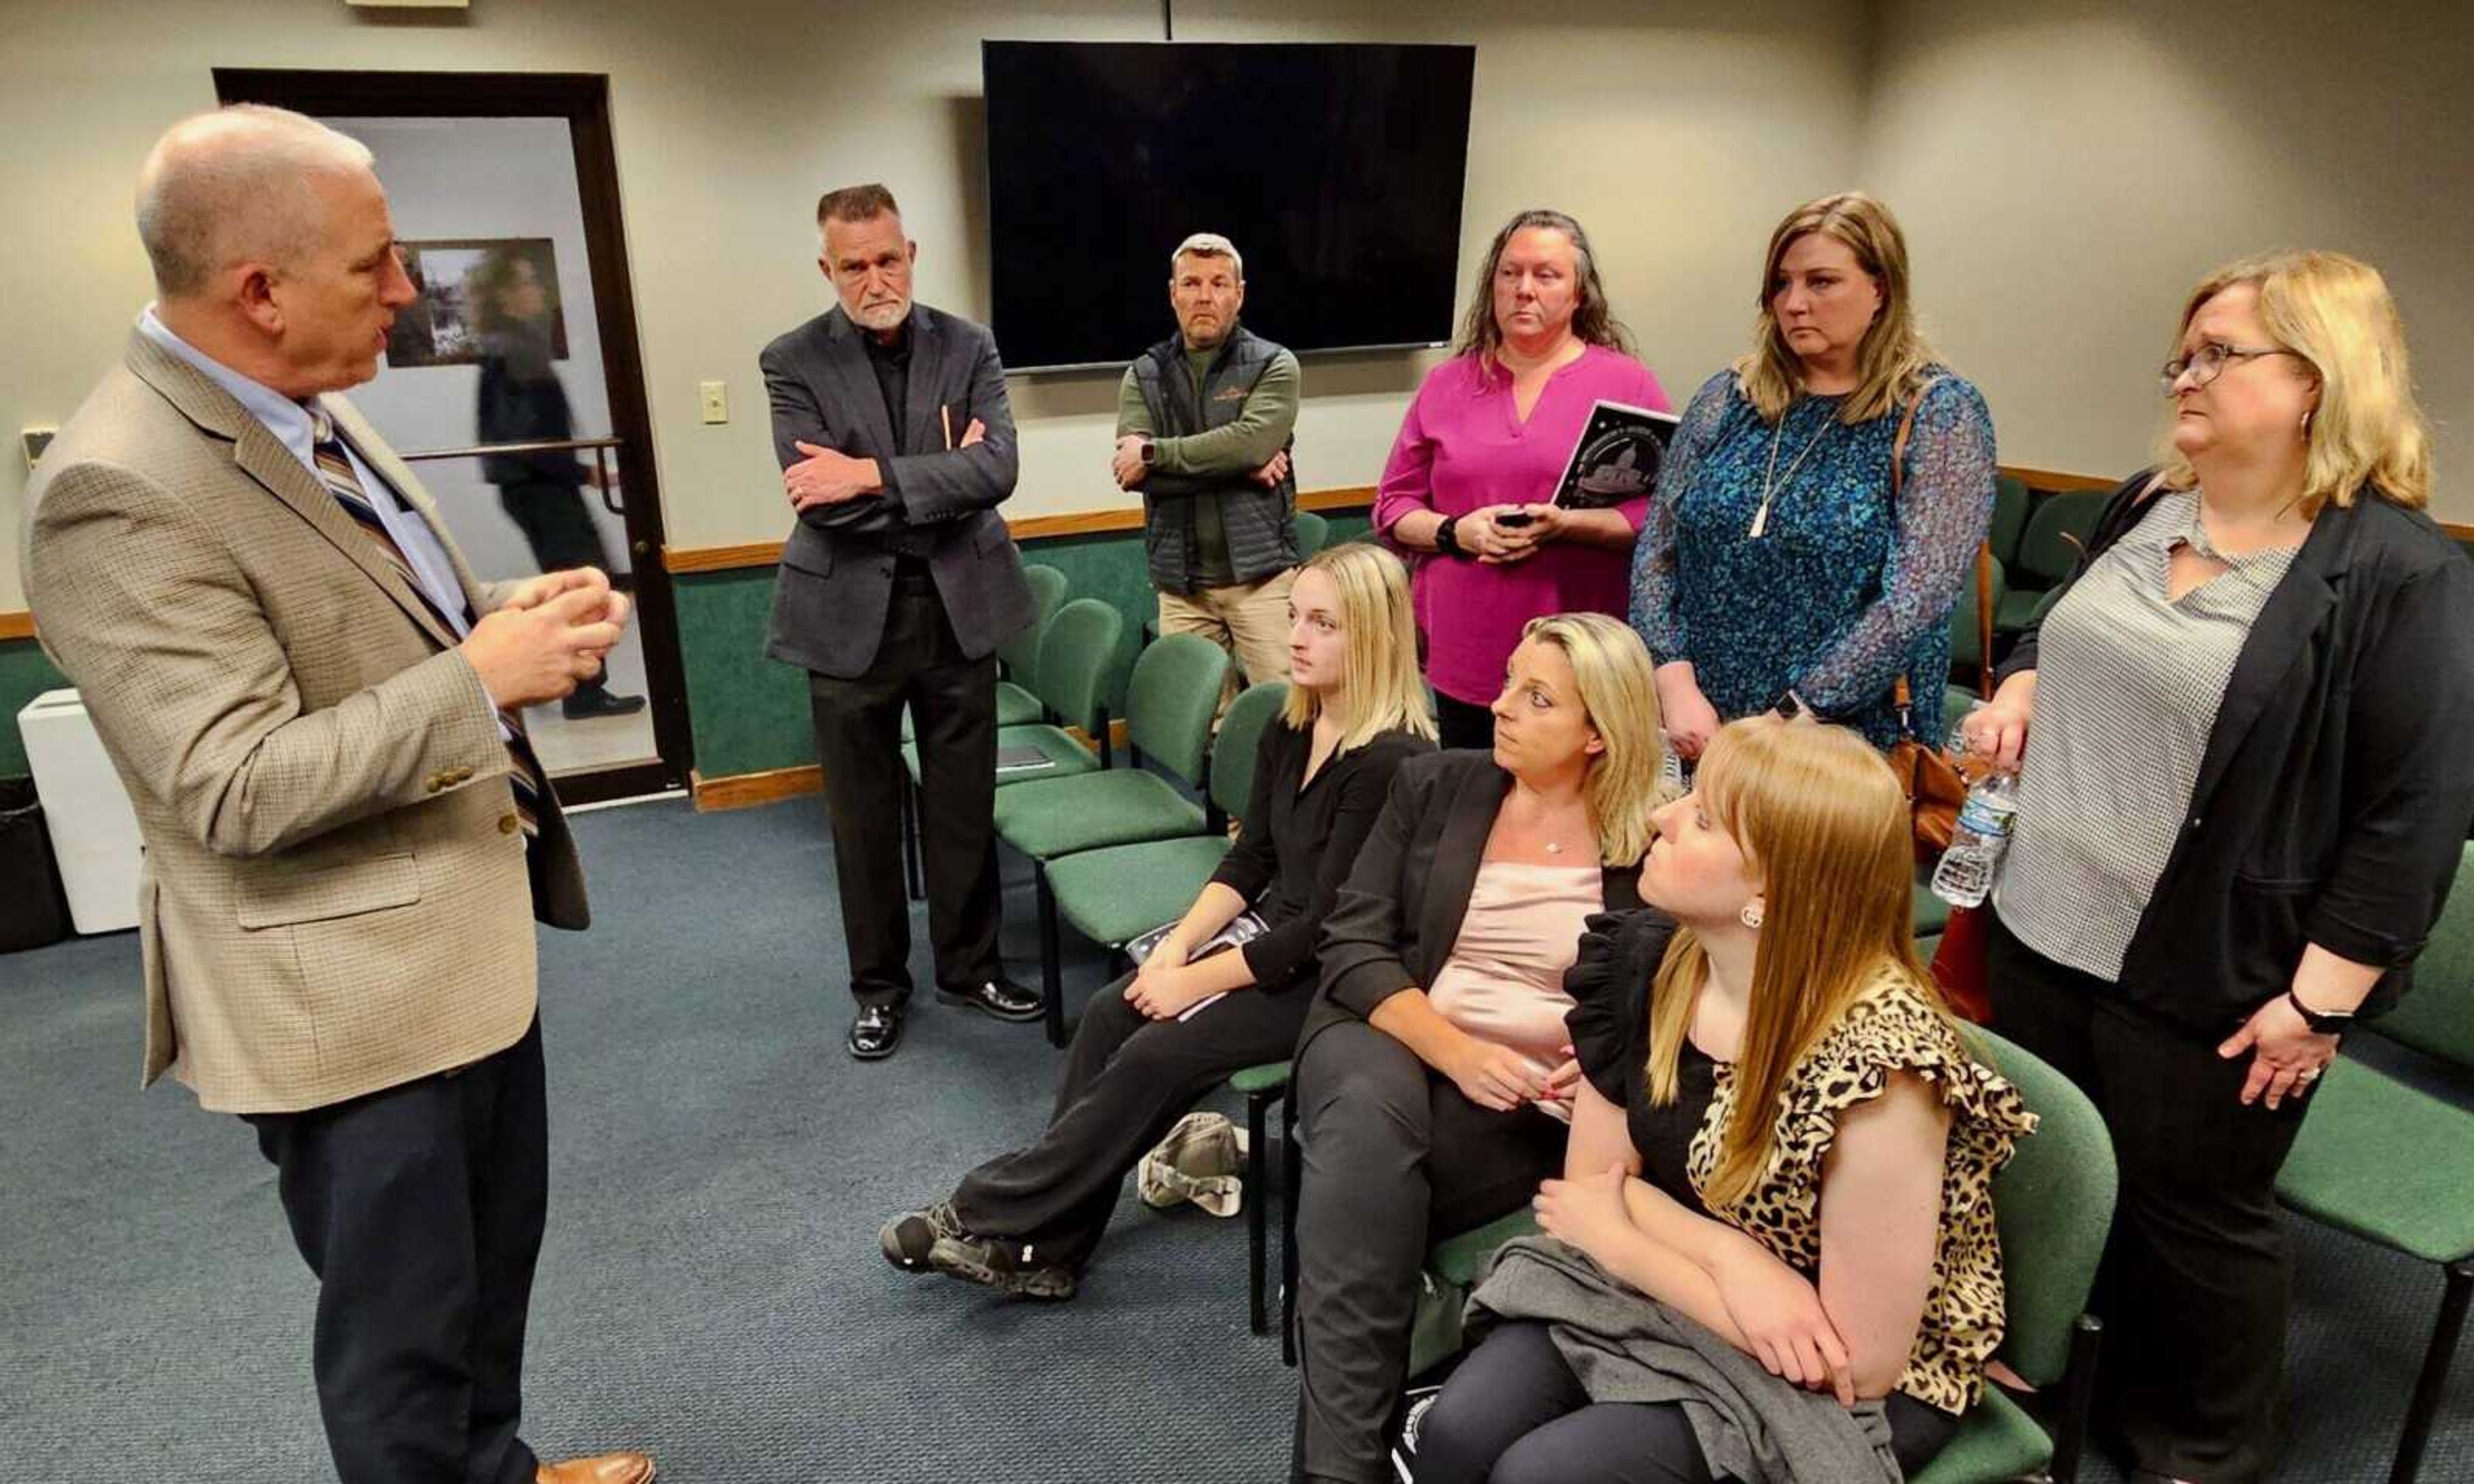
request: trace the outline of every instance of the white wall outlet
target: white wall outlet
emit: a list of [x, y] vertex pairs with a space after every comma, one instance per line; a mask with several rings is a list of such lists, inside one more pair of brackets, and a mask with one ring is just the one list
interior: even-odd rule
[[706, 380], [699, 383], [699, 394], [702, 421], [707, 424], [722, 424], [729, 420], [725, 382], [718, 380]]

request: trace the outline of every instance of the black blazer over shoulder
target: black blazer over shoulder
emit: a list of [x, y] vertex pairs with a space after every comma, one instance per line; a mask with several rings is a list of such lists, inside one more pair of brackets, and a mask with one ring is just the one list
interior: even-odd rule
[[[1299, 1050], [1324, 1028], [1346, 1019], [1366, 1019], [1392, 993], [1431, 984], [1456, 943], [1495, 818], [1514, 780], [1486, 752], [1460, 749], [1413, 757], [1398, 766], [1386, 802], [1325, 924], [1319, 955], [1322, 982], [1299, 1039]], [[1603, 905], [1608, 912], [1639, 908], [1637, 864], [1603, 870]]]
[[[2124, 956], [2119, 992], [2138, 1009], [2210, 1036], [2221, 1036], [2291, 983], [2307, 943], [2388, 971], [2363, 1008], [2374, 1015], [2393, 1005], [2450, 890], [2474, 809], [2474, 563], [2431, 519], [2364, 489], [2348, 507], [2325, 506], [2244, 643], [2209, 738], [2186, 819]], [[2100, 516], [2079, 572], [2139, 521], [2151, 475], [2144, 472], [2120, 486]], [[2038, 635], [2029, 631], [2002, 674], [2036, 668]]]
[[[965, 656], [979, 659], [1034, 620], [1036, 609], [1007, 525], [995, 509], [1014, 491], [1019, 449], [1002, 366], [991, 332], [975, 323], [922, 305], [913, 305], [905, 441], [896, 446], [882, 390], [856, 325], [837, 307], [776, 339], [761, 353], [778, 461], [785, 469], [807, 457], [794, 446], [800, 442], [880, 462], [888, 487], [878, 494], [803, 512], [784, 547], [766, 653], [815, 673], [850, 680], [866, 672], [882, 641], [895, 566], [886, 535], [907, 530], [929, 542], [928, 565]], [[975, 418], [984, 425], [984, 440], [967, 448], [946, 446], [946, 428], [958, 442]]]

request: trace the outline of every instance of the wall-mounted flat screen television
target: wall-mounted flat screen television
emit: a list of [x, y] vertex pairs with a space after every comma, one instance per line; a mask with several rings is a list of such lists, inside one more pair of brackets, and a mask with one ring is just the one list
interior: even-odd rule
[[1124, 364], [1175, 329], [1167, 296], [1171, 251], [1193, 231], [1216, 231], [1232, 239], [1245, 259], [1247, 326], [1299, 352], [1437, 344], [1451, 338], [1475, 49], [1450, 45], [984, 42], [982, 48], [989, 178], [993, 331], [1010, 371]]

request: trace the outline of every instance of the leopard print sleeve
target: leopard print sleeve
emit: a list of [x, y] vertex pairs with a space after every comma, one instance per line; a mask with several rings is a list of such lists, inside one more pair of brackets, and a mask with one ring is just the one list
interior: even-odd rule
[[2002, 1339], [2004, 1320], [2001, 1253], [1991, 1196], [1992, 1179], [2037, 1123], [2015, 1088], [1971, 1055], [1951, 1028], [1903, 978], [1885, 977], [1797, 1067], [1782, 1090], [1774, 1162], [1758, 1189], [1729, 1214], [1784, 1259], [1807, 1273], [1816, 1270], [1820, 1256], [1819, 1198], [1823, 1164], [1845, 1111], [1880, 1094], [1893, 1072], [1910, 1072], [1935, 1090], [1952, 1114], [1932, 1284], [1913, 1350], [1897, 1388], [1945, 1411], [1960, 1412], [1977, 1400], [1983, 1368]]

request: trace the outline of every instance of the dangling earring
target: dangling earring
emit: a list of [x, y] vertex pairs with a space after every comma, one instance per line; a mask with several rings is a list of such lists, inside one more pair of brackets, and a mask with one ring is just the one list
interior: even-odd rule
[[1757, 899], [1746, 904], [1739, 912], [1739, 920], [1747, 929], [1758, 929], [1762, 925], [1764, 915], [1762, 904]]

